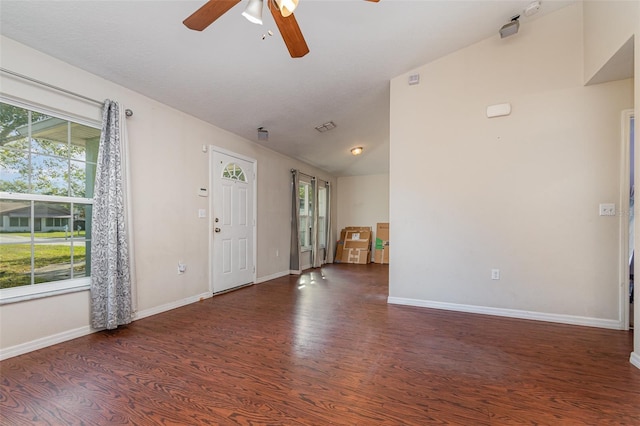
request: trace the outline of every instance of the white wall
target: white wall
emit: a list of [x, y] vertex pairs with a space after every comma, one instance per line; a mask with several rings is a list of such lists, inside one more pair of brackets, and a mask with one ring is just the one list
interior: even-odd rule
[[373, 241], [375, 240], [376, 223], [381, 222], [389, 222], [389, 174], [374, 174], [376, 175], [338, 177], [337, 216], [337, 232], [348, 226], [370, 226], [374, 232]]
[[[257, 159], [258, 166], [257, 211], [257, 282], [287, 274], [289, 270], [290, 198], [290, 168], [298, 168], [330, 182], [335, 187], [336, 179], [310, 166], [286, 157], [129, 90], [76, 68], [3, 37], [0, 58], [2, 67], [98, 100], [110, 98], [133, 110], [135, 115], [127, 121], [131, 150], [135, 256], [137, 261], [138, 307], [142, 317], [209, 296], [208, 221], [197, 217], [198, 209], [208, 209], [208, 199], [197, 196], [197, 188], [208, 185], [208, 154], [202, 152], [202, 145], [215, 145]], [[90, 332], [88, 309], [88, 293], [84, 292], [51, 298], [0, 306], [0, 358]], [[100, 120], [99, 107], [2, 74], [2, 93], [46, 106], [56, 105], [66, 114], [92, 120]], [[178, 259], [187, 264], [187, 272], [181, 276], [177, 274]]]
[[[628, 80], [583, 87], [582, 4], [578, 3], [530, 22], [523, 22], [517, 35], [502, 40], [497, 35], [393, 79], [391, 85], [390, 220], [393, 224], [394, 244], [390, 262], [390, 302], [401, 303], [615, 328], [620, 327], [618, 265], [619, 217], [598, 217], [598, 203], [619, 201], [621, 126], [621, 111], [633, 106], [633, 80]], [[487, 119], [486, 106], [509, 101], [513, 107], [511, 116]], [[420, 86], [407, 86], [407, 76], [416, 72], [421, 73]], [[492, 267], [501, 269], [501, 280], [490, 280]]]

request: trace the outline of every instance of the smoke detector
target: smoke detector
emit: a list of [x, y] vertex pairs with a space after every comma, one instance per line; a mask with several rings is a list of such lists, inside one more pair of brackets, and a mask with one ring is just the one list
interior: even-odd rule
[[523, 13], [525, 17], [529, 17], [539, 12], [541, 6], [541, 2], [539, 1], [533, 1], [524, 9]]

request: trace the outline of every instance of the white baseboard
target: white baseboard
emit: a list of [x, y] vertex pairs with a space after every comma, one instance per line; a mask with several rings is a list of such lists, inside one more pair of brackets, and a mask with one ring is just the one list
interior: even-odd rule
[[[0, 361], [60, 343], [90, 334], [101, 330], [96, 330], [87, 325], [86, 326], [45, 337], [3, 349], [0, 348]], [[133, 321], [157, 314], [200, 301], [201, 300], [212, 297], [212, 293], [208, 292], [174, 302], [137, 312], [134, 317]]]
[[499, 316], [541, 321], [584, 326], [621, 330], [622, 328], [622, 322], [615, 320], [603, 319], [560, 314], [554, 314], [530, 311], [489, 307], [459, 304], [407, 298], [388, 297], [388, 303], [454, 311]]
[[93, 333], [95, 331], [89, 326], [79, 328], [48, 336], [0, 350], [0, 361], [57, 344]]
[[206, 292], [199, 295], [194, 296], [166, 304], [136, 312], [134, 317], [134, 321], [140, 319], [150, 316], [154, 315], [174, 309], [209, 298], [213, 297], [213, 294], [210, 292]]
[[630, 363], [639, 369], [640, 369], [640, 353], [632, 352], [630, 356]]
[[291, 274], [288, 270], [265, 276], [256, 279], [255, 284], [263, 283], [264, 282], [279, 278], [285, 276], [287, 276]]

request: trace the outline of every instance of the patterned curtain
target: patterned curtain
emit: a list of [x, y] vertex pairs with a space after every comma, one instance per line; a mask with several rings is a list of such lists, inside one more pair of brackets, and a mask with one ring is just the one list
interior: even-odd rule
[[129, 243], [126, 220], [128, 215], [126, 203], [126, 182], [122, 182], [126, 171], [120, 125], [120, 109], [117, 102], [106, 100], [103, 107], [103, 117], [102, 130], [99, 148], [94, 197], [92, 227], [91, 266], [91, 326], [96, 329], [112, 329], [131, 322], [133, 312], [132, 301], [132, 286], [129, 251]]

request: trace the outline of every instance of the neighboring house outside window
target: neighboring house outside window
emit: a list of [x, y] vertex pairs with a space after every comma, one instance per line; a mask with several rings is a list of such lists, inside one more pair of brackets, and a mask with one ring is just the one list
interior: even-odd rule
[[88, 285], [90, 273], [91, 211], [100, 133], [99, 123], [82, 123], [57, 117], [50, 113], [16, 103], [0, 102], [0, 259], [0, 303], [24, 295], [48, 294]]

